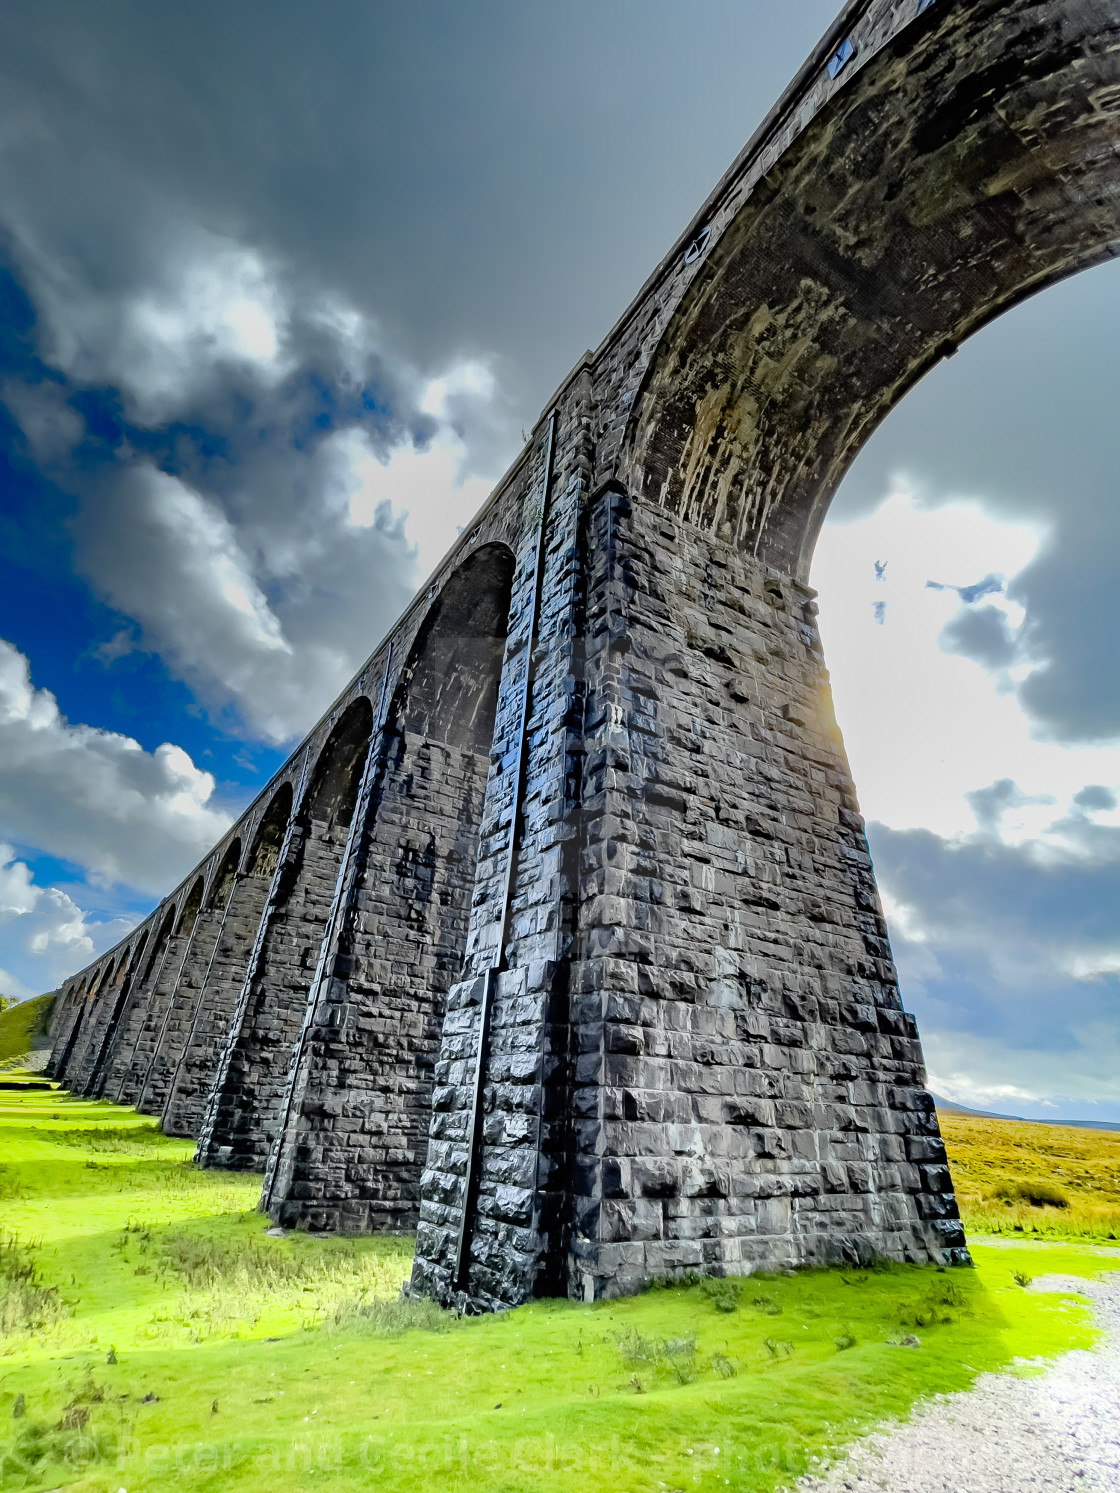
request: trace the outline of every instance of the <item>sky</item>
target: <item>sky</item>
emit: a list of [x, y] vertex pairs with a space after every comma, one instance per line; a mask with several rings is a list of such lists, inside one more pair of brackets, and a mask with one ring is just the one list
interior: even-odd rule
[[[0, 993], [20, 998], [50, 987], [122, 936], [207, 850], [355, 671], [491, 488], [553, 390], [587, 346], [595, 346], [682, 229], [832, 19], [833, 0], [566, 0], [443, 0], [149, 4], [144, 0], [13, 0], [0, 10]], [[1054, 287], [990, 326], [926, 377], [870, 440], [838, 493], [813, 563], [824, 641], [908, 1007], [918, 1016], [934, 1088], [964, 1103], [1042, 1117], [1120, 1118], [1120, 676], [1112, 602], [1118, 530], [1114, 350], [1120, 338], [1120, 264]]]

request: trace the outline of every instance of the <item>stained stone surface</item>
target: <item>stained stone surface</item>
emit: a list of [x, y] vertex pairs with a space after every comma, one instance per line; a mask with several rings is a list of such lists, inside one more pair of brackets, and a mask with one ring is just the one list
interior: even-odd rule
[[[805, 1261], [964, 1258], [964, 1244], [913, 1020], [903, 1009], [856, 798], [835, 722], [807, 578], [817, 532], [838, 481], [873, 429], [925, 370], [1015, 301], [1120, 249], [1120, 2], [1114, 0], [852, 0], [615, 328], [563, 382], [510, 471], [365, 667], [215, 851], [124, 941], [67, 981], [54, 1011], [52, 1071], [81, 1092], [135, 1098], [173, 1133], [198, 1135], [200, 1164], [263, 1169], [265, 1208], [283, 1223], [330, 1229], [417, 1228], [413, 1288], [474, 1311], [556, 1293], [594, 1300], [677, 1270], [735, 1273]], [[851, 60], [828, 67], [845, 38]]]

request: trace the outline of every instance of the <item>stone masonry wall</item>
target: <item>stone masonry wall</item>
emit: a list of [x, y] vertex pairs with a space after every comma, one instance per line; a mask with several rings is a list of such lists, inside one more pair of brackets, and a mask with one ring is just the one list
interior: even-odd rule
[[162, 1126], [167, 1135], [198, 1137], [208, 1096], [216, 1074], [221, 1046], [227, 1035], [243, 980], [246, 963], [267, 898], [271, 866], [265, 871], [238, 875], [228, 906], [224, 909], [213, 954], [193, 1002], [183, 1001], [180, 1008], [185, 1029], [163, 1103]]
[[199, 914], [174, 988], [162, 1009], [136, 1102], [139, 1112], [163, 1116], [170, 1089], [191, 1031], [192, 1020], [208, 980], [211, 964], [225, 919], [226, 908], [224, 899], [216, 906], [207, 906]]
[[419, 1185], [429, 1124], [433, 1071], [448, 989], [461, 967], [473, 886], [478, 826], [490, 758], [430, 740], [406, 738], [388, 773], [389, 779], [367, 836], [351, 952], [335, 975], [346, 980], [345, 1005], [323, 1007], [320, 1020], [310, 1028], [289, 1174], [273, 1212], [278, 1223], [354, 1231], [414, 1227], [419, 1205]]
[[[422, 1113], [431, 1087], [431, 1118], [422, 1177], [413, 1288], [473, 1311], [548, 1295], [611, 1296], [665, 1271], [739, 1272], [806, 1261], [964, 1258], [963, 1241], [913, 1023], [902, 1007], [854, 792], [834, 721], [806, 577], [822, 515], [857, 449], [925, 370], [1022, 297], [1118, 252], [1117, 138], [1120, 97], [1117, 12], [1102, 0], [850, 0], [767, 119], [600, 347], [572, 371], [501, 484], [376, 653], [280, 773], [296, 803], [277, 879], [238, 890], [186, 1024], [165, 980], [167, 908], [182, 907], [189, 878], [141, 929], [68, 982], [56, 1021], [56, 1052], [70, 1082], [115, 1095], [141, 1038], [174, 1032], [184, 1048], [165, 1111], [168, 1127], [196, 1128], [204, 1091], [212, 1087], [199, 1153], [204, 1164], [260, 1166], [274, 1137], [268, 1199], [276, 1217], [317, 1226], [400, 1227], [414, 1208]], [[398, 693], [455, 576], [486, 543], [513, 555], [512, 597], [490, 748], [389, 709], [381, 783], [346, 877], [337, 876], [347, 833], [300, 797], [341, 711]], [[488, 1040], [477, 1070], [483, 999], [493, 997]], [[168, 1020], [143, 1026], [164, 1000]]]
[[71, 1055], [64, 1074], [59, 1075], [74, 1093], [88, 1096], [94, 1093], [102, 1071], [101, 1065], [116, 1024], [126, 1004], [135, 965], [142, 960], [148, 938], [142, 933], [130, 952], [126, 950], [120, 957], [115, 972], [105, 983], [94, 998], [93, 991], [87, 998], [88, 1006], [83, 1039]]
[[573, 736], [578, 736], [582, 697], [577, 665], [582, 588], [581, 531], [591, 455], [588, 381], [577, 379], [558, 406], [544, 577], [528, 726], [527, 766], [520, 817], [513, 814], [512, 787], [520, 739], [521, 693], [529, 656], [529, 579], [546, 475], [538, 461], [525, 498], [527, 541], [519, 555], [492, 754], [493, 767], [482, 817], [476, 885], [464, 977], [450, 991], [436, 1074], [412, 1287], [444, 1301], [467, 1298], [454, 1287], [455, 1249], [470, 1158], [470, 1121], [482, 980], [477, 977], [492, 961], [511, 838], [517, 834], [511, 933], [504, 970], [498, 976], [485, 1077], [477, 1208], [470, 1227], [470, 1299], [484, 1304], [515, 1303], [554, 1289], [563, 1274], [565, 1176], [562, 1164], [565, 1059], [567, 1038], [566, 967], [574, 908]]
[[176, 908], [161, 909], [157, 932], [153, 931], [141, 960], [122, 989], [120, 999], [111, 1015], [104, 1042], [92, 1080], [91, 1093], [117, 1101], [129, 1079], [134, 1052], [150, 1010], [157, 989], [165, 974], [175, 943]]
[[620, 621], [590, 640], [588, 737], [584, 787], [579, 958], [573, 969], [572, 1024], [578, 1054], [572, 1098], [576, 1153], [571, 1279], [572, 1293], [595, 1297], [633, 1289], [654, 1275], [688, 1268], [733, 1274], [764, 1266], [882, 1257], [923, 1260], [964, 1244], [912, 1019], [903, 1011], [851, 780], [834, 720], [810, 592], [679, 519], [608, 494], [609, 533], [600, 517], [592, 616], [610, 612]]
[[[205, 923], [192, 913], [168, 942], [160, 973], [154, 981], [133, 1046], [129, 1063], [118, 1087], [118, 1102], [135, 1105], [143, 1110], [143, 1100], [155, 1065], [159, 1047], [172, 1011], [185, 996], [180, 994], [184, 974], [197, 956], [197, 936], [201, 933], [205, 939]], [[159, 1107], [145, 1109], [149, 1113], [159, 1113]]]
[[291, 1052], [300, 1029], [309, 986], [333, 894], [347, 834], [346, 824], [313, 820], [297, 830], [290, 857], [289, 886], [270, 923], [245, 1018], [237, 1035], [225, 1084], [214, 1105], [213, 1129], [206, 1138], [205, 1163], [247, 1170], [263, 1170], [282, 1109]]

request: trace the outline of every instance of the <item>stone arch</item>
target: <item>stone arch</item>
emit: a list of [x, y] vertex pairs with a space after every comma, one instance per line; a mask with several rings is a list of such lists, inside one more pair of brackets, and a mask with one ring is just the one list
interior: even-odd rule
[[284, 1105], [291, 1054], [300, 1032], [320, 947], [330, 912], [360, 783], [371, 744], [374, 711], [368, 697], [360, 694], [343, 709], [319, 752], [306, 789], [277, 851], [278, 861], [251, 968], [247, 969], [200, 1137], [199, 1160], [204, 1163], [242, 1169], [262, 1169]]
[[292, 815], [294, 793], [292, 784], [285, 781], [275, 793], [261, 819], [253, 842], [248, 865], [248, 874], [257, 877], [270, 878], [275, 871], [284, 834]]
[[[68, 1067], [67, 1082], [72, 1092], [85, 1095], [93, 1092], [93, 1086], [100, 1073], [100, 1064], [119, 1018], [122, 986], [137, 944], [129, 943], [121, 949], [112, 968], [112, 977], [94, 1000], [95, 992], [91, 982], [87, 987], [86, 1003], [89, 1009], [81, 1045], [76, 1049]], [[142, 947], [147, 935], [143, 932], [138, 943]]]
[[191, 987], [176, 1004], [179, 1024], [168, 1042], [166, 1078], [152, 1087], [151, 1104], [162, 1100], [162, 1125], [167, 1134], [198, 1137], [207, 1097], [216, 1075], [223, 1043], [227, 1040], [248, 963], [293, 812], [293, 785], [285, 780], [275, 790], [259, 818], [246, 855], [241, 869], [241, 837], [232, 842], [217, 873], [208, 906], [214, 930], [205, 968], [187, 972]]
[[208, 912], [225, 903], [234, 884], [242, 854], [242, 843], [240, 837], [235, 837], [229, 844], [212, 877], [205, 901], [204, 910]]
[[129, 1070], [120, 1088], [121, 1100], [134, 1103], [140, 1112], [159, 1113], [163, 1107], [167, 1089], [176, 1064], [186, 1026], [183, 999], [204, 972], [219, 920], [213, 913], [203, 914], [205, 875], [197, 875], [183, 899], [173, 930], [151, 985], [144, 1019], [134, 1045]]
[[[103, 973], [96, 971], [88, 979], [73, 983], [65, 993], [60, 1003], [66, 1014], [72, 1013], [68, 1032], [60, 1058], [56, 1061], [52, 1059], [49, 1068], [51, 1076], [61, 1081], [65, 1081], [68, 1070], [75, 1056], [75, 1049], [80, 1036], [88, 1038], [89, 1018], [88, 1004], [100, 988]], [[89, 987], [88, 1001], [86, 995], [87, 983]]]
[[115, 1019], [106, 1035], [106, 1045], [95, 1090], [99, 1097], [109, 1096], [121, 1102], [122, 1089], [129, 1075], [134, 1049], [145, 1019], [152, 992], [161, 975], [169, 943], [173, 937], [178, 915], [177, 905], [173, 900], [161, 916], [149, 920], [145, 959], [135, 955], [130, 965], [130, 976], [122, 990], [120, 1004], [114, 1012]]
[[301, 820], [318, 821], [333, 827], [348, 828], [353, 811], [373, 727], [373, 712], [370, 700], [364, 694], [352, 702], [340, 716], [318, 756], [314, 773], [300, 809]]
[[415, 1226], [431, 1109], [434, 1070], [450, 989], [462, 976], [511, 600], [515, 556], [505, 545], [483, 545], [446, 579], [415, 637], [387, 711], [367, 817], [352, 857], [361, 870], [346, 893], [333, 942], [325, 948], [313, 1017], [303, 1037], [286, 1112], [287, 1122], [266, 1203], [284, 1223], [356, 1230]]
[[193, 884], [184, 902], [176, 925], [175, 932], [178, 937], [189, 936], [193, 928], [202, 904], [205, 884], [204, 879], [200, 874]]
[[172, 936], [177, 919], [176, 907], [172, 905], [168, 910], [159, 926], [159, 930], [151, 946], [150, 952], [141, 976], [141, 984], [146, 983], [153, 975], [168, 940]]
[[756, 186], [715, 243], [659, 342], [632, 410], [616, 470], [629, 491], [805, 583], [822, 518], [845, 471], [874, 429], [924, 372], [990, 320], [1042, 288], [1120, 251], [1120, 170], [1115, 149], [1120, 91], [1115, 14], [1105, 5], [1024, 5], [1008, 0], [974, 0], [969, 5], [935, 4], [862, 65]]
[[89, 1096], [100, 1094], [103, 1089], [107, 1061], [111, 1054], [113, 1041], [125, 1012], [133, 984], [139, 976], [153, 924], [141, 929], [135, 941], [126, 946], [119, 960], [114, 978], [111, 999], [106, 991], [94, 1014], [94, 1022], [88, 1043], [80, 1063], [76, 1066], [73, 1087], [76, 1092]]
[[502, 655], [506, 637], [514, 564], [513, 554], [505, 544], [483, 545], [448, 578], [419, 631], [394, 699], [390, 717], [394, 730], [447, 743], [473, 752], [490, 751]]

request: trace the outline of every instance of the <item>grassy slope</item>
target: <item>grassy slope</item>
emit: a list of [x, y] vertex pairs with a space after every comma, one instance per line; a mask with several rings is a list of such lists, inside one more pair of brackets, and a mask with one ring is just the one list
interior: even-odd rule
[[[0, 1095], [0, 1201], [9, 1247], [0, 1247], [0, 1290], [8, 1261], [9, 1332], [0, 1348], [0, 1488], [160, 1489], [257, 1490], [447, 1487], [481, 1493], [580, 1488], [632, 1492], [685, 1487], [764, 1489], [782, 1485], [817, 1457], [886, 1415], [903, 1414], [919, 1395], [966, 1386], [979, 1370], [1089, 1342], [1092, 1330], [1077, 1299], [1036, 1297], [1014, 1285], [1011, 1271], [1089, 1274], [1114, 1263], [1084, 1248], [1016, 1249], [977, 1249], [977, 1271], [807, 1272], [730, 1286], [673, 1288], [595, 1307], [546, 1302], [488, 1319], [439, 1321], [442, 1330], [386, 1335], [384, 1317], [407, 1269], [411, 1240], [267, 1240], [255, 1204], [259, 1178], [192, 1170], [188, 1144], [165, 1139], [130, 1111], [55, 1095]], [[911, 1332], [921, 1339], [918, 1349], [892, 1345]]]
[[[1120, 1133], [1094, 1131], [1062, 1126], [986, 1119], [941, 1112], [939, 1117], [949, 1156], [958, 1197], [969, 1232], [1107, 1241], [1120, 1239]], [[1009, 1200], [1003, 1194], [1030, 1189], [1040, 1182], [1068, 1200], [1066, 1207], [1030, 1207]]]
[[55, 998], [54, 992], [12, 1005], [0, 1013], [0, 1065], [24, 1057], [35, 1044], [34, 1038], [45, 1039]]

